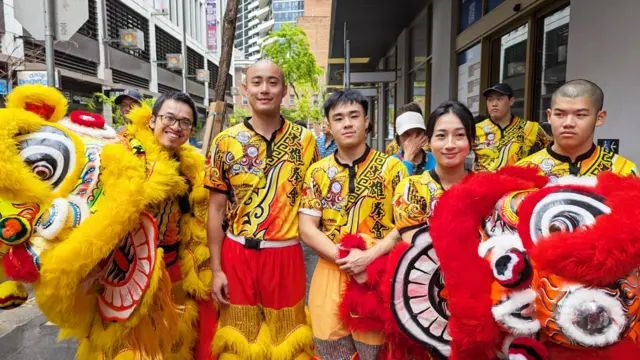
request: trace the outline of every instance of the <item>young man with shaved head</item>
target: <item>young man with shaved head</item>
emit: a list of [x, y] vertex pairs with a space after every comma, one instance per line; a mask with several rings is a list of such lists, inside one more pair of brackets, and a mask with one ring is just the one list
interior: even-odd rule
[[595, 128], [604, 124], [608, 113], [603, 108], [604, 95], [602, 89], [593, 82], [579, 79], [567, 82], [553, 93], [551, 103], [551, 108], [547, 110], [548, 121], [551, 126], [553, 134], [553, 142], [546, 148], [520, 161], [518, 165], [535, 165], [555, 183], [559, 177], [570, 175], [577, 176], [595, 176], [602, 171], [610, 171], [622, 175], [638, 175], [636, 164], [593, 143]]
[[[298, 238], [298, 211], [304, 174], [309, 166], [319, 158], [313, 134], [307, 129], [284, 120], [280, 114], [280, 104], [287, 91], [282, 70], [274, 62], [262, 60], [249, 67], [243, 88], [252, 109], [252, 116], [243, 122], [220, 133], [213, 141], [205, 175], [205, 185], [210, 191], [208, 234], [209, 247], [212, 255], [211, 267], [213, 274], [212, 296], [220, 306], [220, 325], [213, 344], [213, 352], [221, 358], [246, 359], [309, 359], [312, 346], [312, 333], [306, 322], [304, 302], [306, 284], [303, 254]], [[229, 229], [224, 234], [222, 224], [226, 217]]]

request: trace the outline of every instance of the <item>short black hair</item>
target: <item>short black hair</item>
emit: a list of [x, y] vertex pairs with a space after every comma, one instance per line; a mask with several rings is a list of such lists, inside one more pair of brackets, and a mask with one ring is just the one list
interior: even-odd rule
[[296, 124], [305, 128], [307, 128], [307, 122], [304, 120], [303, 120], [299, 119], [301, 120], [296, 120], [295, 119], [294, 124]]
[[348, 104], [357, 104], [361, 105], [364, 111], [364, 115], [367, 116], [368, 112], [368, 102], [364, 96], [359, 92], [351, 89], [349, 90], [342, 90], [332, 93], [324, 103], [324, 109], [325, 117], [329, 119], [329, 111], [339, 105]]
[[409, 102], [411, 103], [406, 104], [399, 108], [396, 114], [396, 118], [403, 114], [407, 112], [416, 112], [423, 116], [423, 114], [422, 110], [418, 104], [414, 102]]
[[197, 123], [198, 115], [195, 104], [189, 95], [185, 93], [177, 91], [173, 91], [162, 95], [155, 101], [152, 111], [152, 116], [157, 116], [165, 101], [168, 100], [173, 100], [184, 103], [189, 106], [192, 111], [193, 115], [193, 120], [194, 128]]
[[598, 111], [602, 111], [604, 100], [604, 94], [602, 89], [596, 84], [588, 80], [582, 79], [575, 79], [567, 82], [561, 86], [552, 94], [551, 103], [551, 108], [553, 108], [555, 101], [558, 97], [567, 98], [572, 98], [587, 97], [591, 98], [593, 104]]
[[445, 101], [436, 108], [430, 115], [427, 121], [426, 128], [427, 137], [430, 141], [434, 133], [436, 124], [439, 118], [446, 114], [451, 113], [457, 116], [460, 120], [465, 130], [466, 136], [469, 141], [470, 146], [473, 146], [475, 140], [476, 132], [474, 116], [465, 105], [457, 101]]

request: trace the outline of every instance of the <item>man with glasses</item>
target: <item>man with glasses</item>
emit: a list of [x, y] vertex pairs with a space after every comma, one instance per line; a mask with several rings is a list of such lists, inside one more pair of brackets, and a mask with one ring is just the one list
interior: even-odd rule
[[[168, 191], [157, 194], [157, 200], [144, 209], [156, 219], [158, 235], [157, 244], [163, 251], [163, 260], [166, 272], [172, 283], [171, 291], [173, 303], [180, 309], [180, 325], [176, 341], [172, 346], [172, 357], [180, 358], [195, 351], [197, 359], [210, 358], [210, 347], [216, 326], [215, 308], [209, 294], [211, 275], [209, 268], [210, 258], [206, 240], [206, 221], [208, 201], [208, 194], [203, 185], [204, 158], [199, 150], [189, 145], [188, 140], [197, 124], [197, 114], [194, 102], [186, 93], [172, 92], [159, 97], [151, 110], [145, 105], [134, 107], [128, 115], [131, 122], [122, 135], [125, 144], [137, 155], [152, 160], [166, 158], [176, 166], [153, 167], [148, 170], [166, 178], [165, 182], [172, 185]], [[200, 330], [196, 325], [200, 322]]]

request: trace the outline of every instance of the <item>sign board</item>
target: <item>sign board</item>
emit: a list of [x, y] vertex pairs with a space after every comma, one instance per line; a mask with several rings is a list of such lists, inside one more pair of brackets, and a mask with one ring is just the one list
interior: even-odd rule
[[183, 66], [182, 63], [182, 54], [166, 54], [166, 65], [167, 69], [176, 70], [181, 70]]
[[0, 79], [0, 95], [6, 95], [8, 94], [8, 90], [7, 81], [6, 79]]
[[598, 139], [598, 146], [602, 147], [603, 148], [616, 154], [618, 154], [619, 153], [619, 149], [620, 143], [619, 139]]
[[[54, 20], [55, 32], [55, 36], [57, 40], [68, 41], [80, 28], [89, 18], [88, 0], [54, 0], [55, 16]], [[44, 0], [20, 0], [14, 2], [14, 9], [15, 17], [30, 34], [37, 40], [45, 40], [45, 29]]]
[[206, 0], [206, 6], [207, 38], [207, 50], [211, 52], [216, 52], [217, 50], [217, 1], [215, 0]]
[[[41, 84], [48, 87], [47, 78], [47, 71], [17, 71], [17, 82], [18, 86], [25, 84]], [[59, 83], [60, 76], [59, 75], [59, 71], [56, 70], [55, 75], [56, 88], [60, 88]]]
[[142, 31], [137, 29], [120, 29], [120, 40], [121, 44], [124, 48], [136, 50], [140, 50], [144, 51], [145, 47], [144, 39], [144, 35]]
[[202, 69], [198, 69], [197, 68], [195, 78], [196, 76], [196, 81], [201, 82], [207, 82], [209, 78], [209, 71], [207, 70]]

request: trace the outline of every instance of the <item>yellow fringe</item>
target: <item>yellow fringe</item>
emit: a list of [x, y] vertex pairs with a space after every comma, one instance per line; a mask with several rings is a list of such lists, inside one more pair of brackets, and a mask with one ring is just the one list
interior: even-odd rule
[[17, 202], [23, 202], [27, 201], [42, 204], [48, 204], [53, 199], [52, 190], [49, 184], [45, 183], [32, 172], [30, 167], [26, 166], [18, 150], [18, 143], [15, 138], [16, 134], [22, 134], [36, 132], [43, 124], [43, 120], [36, 115], [30, 112], [18, 109], [0, 109], [0, 119], [2, 119], [0, 129], [0, 159], [2, 159], [2, 166], [0, 166], [0, 196], [10, 201]]
[[302, 325], [292, 332], [286, 339], [286, 340], [276, 347], [272, 347], [271, 352], [271, 360], [289, 360], [296, 357], [303, 352], [307, 354], [313, 354], [313, 336], [311, 328], [306, 325]]
[[193, 300], [187, 300], [180, 318], [178, 326], [178, 335], [177, 340], [173, 342], [171, 353], [167, 356], [166, 360], [188, 360], [193, 359], [193, 351], [198, 335], [197, 326], [198, 312], [197, 303]]
[[[171, 352], [171, 347], [178, 335], [181, 314], [171, 299], [171, 284], [169, 276], [164, 267], [164, 263], [160, 260], [156, 263], [149, 286], [135, 312], [127, 322], [119, 323], [104, 323], [100, 316], [96, 314], [91, 333], [81, 341], [77, 354], [77, 359], [95, 359], [101, 356], [107, 360], [111, 360], [130, 352], [135, 360], [161, 360], [167, 358]], [[162, 259], [163, 251], [158, 248], [156, 257]]]
[[[15, 281], [10, 280], [0, 283], [0, 299], [5, 298], [9, 296], [15, 296], [16, 298], [12, 300], [5, 303], [0, 302], [0, 309], [12, 309], [21, 305], [28, 299], [28, 293], [26, 289], [22, 283]], [[2, 268], [1, 264], [0, 268]]]
[[27, 103], [40, 104], [45, 104], [54, 107], [54, 111], [50, 119], [44, 119], [50, 122], [56, 122], [64, 118], [67, 112], [68, 102], [62, 93], [56, 89], [38, 84], [29, 84], [16, 87], [7, 97], [6, 108], [13, 109], [24, 109]]
[[269, 332], [267, 325], [263, 323], [255, 343], [250, 344], [244, 336], [232, 327], [225, 327], [217, 331], [213, 341], [212, 349], [213, 355], [220, 355], [222, 359], [229, 353], [234, 354], [245, 360], [260, 360], [269, 359], [271, 343]]
[[41, 269], [40, 280], [34, 284], [38, 306], [48, 318], [62, 328], [68, 328], [73, 335], [81, 338], [86, 335], [93, 321], [93, 315], [96, 311], [96, 301], [95, 294], [85, 292], [79, 286], [96, 264], [109, 255], [128, 231], [136, 226], [139, 220], [139, 216], [146, 204], [146, 200], [140, 190], [145, 184], [144, 169], [140, 167], [138, 159], [119, 145], [112, 144], [104, 147], [101, 157], [102, 167], [101, 179], [106, 190], [99, 210], [71, 232], [65, 240], [55, 244], [41, 255]]

